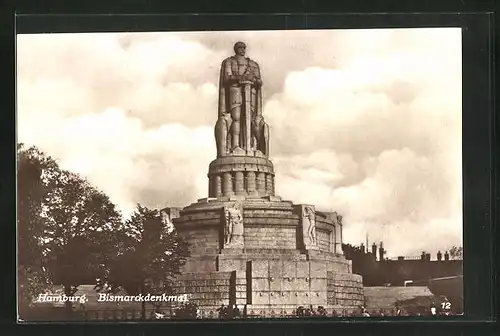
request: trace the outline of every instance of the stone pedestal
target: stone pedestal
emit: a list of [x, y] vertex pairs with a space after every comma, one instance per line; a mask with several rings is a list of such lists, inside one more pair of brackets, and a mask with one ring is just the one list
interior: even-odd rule
[[[262, 197], [274, 195], [274, 170], [272, 162], [266, 158], [259, 156], [240, 156], [234, 154], [218, 158], [210, 163], [208, 176], [209, 180], [209, 197], [220, 197], [233, 195]], [[222, 184], [220, 188], [218, 184]]]
[[[316, 239], [317, 245], [305, 249], [302, 239], [302, 205], [295, 205], [276, 196], [269, 196], [258, 198], [232, 196], [224, 198], [209, 198], [184, 208], [174, 222], [179, 234], [183, 235], [190, 244], [191, 255], [184, 268], [184, 274], [177, 279], [175, 290], [178, 294], [192, 294], [191, 299], [199, 305], [205, 317], [209, 317], [211, 311], [213, 317], [217, 318], [216, 308], [222, 304], [238, 304], [241, 311], [245, 306], [248, 315], [269, 317], [290, 314], [299, 306], [313, 305], [316, 309], [320, 305], [331, 311], [335, 310], [339, 315], [344, 310], [355, 310], [364, 300], [361, 276], [351, 274], [351, 262], [345, 259], [342, 254], [335, 253], [335, 232], [338, 225], [330, 214], [315, 212]], [[235, 203], [234, 198], [242, 203], [243, 213], [244, 247], [224, 247], [222, 229], [222, 209]]]

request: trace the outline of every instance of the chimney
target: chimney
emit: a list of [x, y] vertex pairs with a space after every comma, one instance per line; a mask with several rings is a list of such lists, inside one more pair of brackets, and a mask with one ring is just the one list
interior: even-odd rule
[[380, 261], [384, 260], [384, 257], [385, 251], [381, 243], [381, 247], [379, 249], [379, 259]]
[[432, 254], [428, 253], [426, 255], [426, 261], [430, 261], [431, 259], [431, 255]]
[[420, 259], [423, 260], [425, 260], [426, 256], [426, 253], [424, 252], [422, 252]]
[[366, 233], [366, 253], [369, 253], [368, 249], [369, 249], [368, 237], [368, 233]]
[[440, 261], [442, 260], [442, 254], [439, 250], [437, 253], [437, 260]]
[[446, 251], [444, 257], [445, 257], [445, 261], [449, 261], [449, 256], [450, 258], [448, 251]]
[[366, 252], [365, 247], [363, 243], [361, 243], [360, 247], [362, 252], [365, 253]]
[[377, 255], [377, 246], [374, 242], [372, 245], [372, 251], [373, 257], [374, 255], [376, 259]]

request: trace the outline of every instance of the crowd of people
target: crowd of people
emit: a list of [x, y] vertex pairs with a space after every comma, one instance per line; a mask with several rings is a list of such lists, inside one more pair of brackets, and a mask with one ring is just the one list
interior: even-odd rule
[[223, 303], [217, 310], [219, 319], [235, 319], [240, 318], [242, 317], [242, 313], [238, 307], [237, 305], [227, 306], [226, 307]]
[[[305, 306], [300, 306], [292, 312], [282, 317], [296, 318], [307, 317], [382, 317], [427, 316], [449, 316], [454, 314], [451, 310], [451, 305], [447, 304], [445, 300], [445, 304], [438, 305], [433, 302], [430, 307], [419, 307], [418, 309], [408, 310], [397, 305], [393, 308], [389, 309], [374, 309], [368, 310], [365, 306], [360, 306], [357, 310], [351, 311], [345, 310], [328, 312], [322, 305], [315, 308], [311, 305], [304, 307]], [[229, 319], [255, 317], [261, 317], [259, 316], [247, 316], [247, 312], [244, 310], [240, 310], [236, 305], [230, 306], [221, 305], [217, 310], [219, 319]], [[268, 317], [280, 317], [280, 313], [273, 316], [265, 316]]]
[[[411, 309], [405, 309], [396, 304], [392, 309], [368, 309], [364, 306], [360, 306], [357, 310], [351, 311], [345, 310], [328, 312], [322, 305], [315, 308], [311, 305], [307, 306], [299, 306], [289, 314], [282, 316], [278, 313], [272, 316], [264, 316], [267, 317], [286, 317], [290, 318], [313, 317], [377, 317], [410, 316], [446, 316], [455, 315], [451, 309], [451, 304], [445, 297], [444, 301], [437, 304], [434, 302], [428, 307], [419, 307]], [[198, 306], [194, 303], [188, 302], [180, 305], [173, 310], [173, 315], [169, 318], [184, 319], [191, 319], [212, 318], [217, 317], [224, 320], [229, 319], [264, 317], [252, 314], [248, 315], [244, 308], [240, 309], [237, 305], [231, 305], [227, 306], [222, 303], [216, 311], [218, 316], [203, 316]], [[156, 313], [158, 319], [166, 318], [165, 314]]]

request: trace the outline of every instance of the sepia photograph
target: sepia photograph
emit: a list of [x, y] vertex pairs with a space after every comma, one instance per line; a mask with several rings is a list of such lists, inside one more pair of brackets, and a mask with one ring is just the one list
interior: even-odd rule
[[18, 321], [122, 321], [270, 319], [373, 317], [463, 316], [462, 54], [461, 28], [361, 29], [18, 34], [16, 38], [17, 210]]

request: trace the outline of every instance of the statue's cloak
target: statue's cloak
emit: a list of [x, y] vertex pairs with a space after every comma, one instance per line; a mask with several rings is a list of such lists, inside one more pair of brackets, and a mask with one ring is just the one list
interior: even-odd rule
[[[233, 67], [231, 67], [231, 74], [224, 73], [227, 66], [227, 62], [232, 62], [235, 58], [232, 56], [227, 58], [222, 62], [220, 71], [219, 82], [219, 97], [218, 112], [218, 116], [221, 117], [226, 113], [230, 113], [231, 107], [228, 99], [227, 95], [228, 87], [224, 80], [227, 75], [233, 75]], [[255, 110], [257, 115], [262, 115], [262, 91], [261, 87], [253, 87], [256, 91], [256, 102]], [[260, 72], [259, 65], [254, 61], [248, 58], [247, 59], [249, 64], [248, 71], [252, 71], [255, 77], [262, 80]]]

